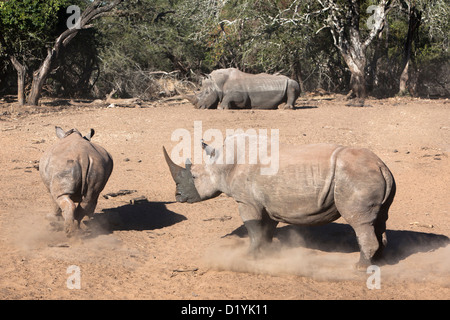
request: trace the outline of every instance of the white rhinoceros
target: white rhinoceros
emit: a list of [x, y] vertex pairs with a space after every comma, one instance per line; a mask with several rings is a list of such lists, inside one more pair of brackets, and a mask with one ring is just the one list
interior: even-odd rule
[[300, 92], [299, 84], [294, 80], [282, 75], [272, 75], [264, 73], [256, 74], [245, 73], [234, 68], [216, 70], [212, 72], [203, 80], [200, 93], [194, 96], [185, 95], [185, 98], [189, 100], [196, 108], [204, 109], [215, 108], [221, 109], [240, 108], [267, 109], [276, 109], [280, 104], [285, 103], [284, 108], [293, 108]]
[[[109, 178], [113, 168], [113, 160], [109, 153], [103, 148], [95, 144], [90, 141], [94, 133], [92, 128], [90, 134], [84, 137], [75, 128], [65, 132], [60, 127], [56, 127], [56, 134], [59, 139], [57, 143], [50, 147], [43, 155], [40, 160], [39, 169], [42, 180], [49, 191], [55, 204], [55, 210], [54, 215], [58, 216], [62, 215], [65, 221], [65, 231], [70, 236], [79, 226], [80, 222], [84, 216], [91, 216], [94, 212], [98, 199], [100, 193], [104, 188]], [[78, 206], [74, 205], [78, 202]]]
[[[239, 212], [250, 237], [250, 252], [255, 253], [272, 240], [278, 222], [300, 225], [319, 225], [329, 223], [342, 216], [354, 228], [360, 248], [360, 259], [356, 267], [363, 268], [371, 264], [373, 259], [379, 257], [386, 243], [386, 224], [389, 208], [394, 198], [396, 187], [393, 176], [385, 164], [372, 152], [367, 149], [341, 146], [333, 144], [316, 144], [299, 146], [279, 145], [279, 167], [277, 173], [272, 175], [261, 175], [262, 164], [238, 164], [236, 153], [234, 163], [217, 164], [215, 160], [222, 151], [203, 144], [208, 157], [204, 164], [189, 164], [184, 168], [174, 164], [163, 147], [165, 157], [176, 185], [176, 201], [192, 203], [206, 200], [224, 193], [238, 201]], [[228, 139], [236, 139], [236, 135], [225, 138], [225, 146]]]

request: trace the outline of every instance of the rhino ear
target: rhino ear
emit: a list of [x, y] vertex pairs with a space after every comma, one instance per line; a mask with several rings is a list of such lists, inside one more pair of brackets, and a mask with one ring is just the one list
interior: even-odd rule
[[187, 170], [191, 170], [190, 169], [192, 165], [192, 163], [190, 159], [188, 157], [185, 162], [185, 167]]
[[204, 151], [205, 149], [206, 154], [212, 158], [214, 158], [216, 154], [216, 150], [212, 147], [208, 145], [205, 143], [204, 142], [202, 138], [202, 147]]
[[90, 131], [90, 133], [84, 137], [86, 140], [91, 141], [91, 139], [95, 133], [95, 130], [91, 128]]
[[61, 127], [57, 126], [55, 126], [56, 136], [60, 139], [64, 138], [65, 137], [65, 133], [63, 129]]

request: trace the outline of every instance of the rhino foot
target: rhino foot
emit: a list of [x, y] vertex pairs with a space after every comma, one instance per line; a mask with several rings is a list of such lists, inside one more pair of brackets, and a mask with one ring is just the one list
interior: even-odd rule
[[82, 231], [80, 228], [79, 223], [77, 220], [71, 220], [73, 221], [68, 220], [70, 221], [65, 221], [64, 226], [64, 230], [68, 238], [72, 237], [76, 237], [80, 235]]
[[360, 262], [358, 262], [354, 265], [354, 269], [359, 272], [364, 272], [364, 274], [367, 270], [367, 268], [372, 264], [368, 263], [359, 261]]
[[258, 258], [266, 254], [269, 249], [272, 242], [273, 235], [277, 224], [275, 221], [268, 219], [262, 220], [252, 220], [244, 221], [244, 225], [248, 232], [250, 240], [250, 245], [248, 255], [254, 258]]
[[280, 109], [285, 110], [292, 110], [294, 109], [293, 105], [289, 104], [286, 104], [282, 106], [281, 105]]

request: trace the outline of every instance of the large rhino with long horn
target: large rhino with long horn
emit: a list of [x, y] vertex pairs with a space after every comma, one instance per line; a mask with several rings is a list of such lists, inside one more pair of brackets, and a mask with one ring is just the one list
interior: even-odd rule
[[[263, 175], [261, 170], [268, 161], [252, 164], [244, 164], [238, 159], [243, 156], [235, 150], [234, 163], [218, 161], [225, 149], [213, 148], [203, 143], [206, 154], [205, 164], [187, 164], [185, 168], [177, 165], [172, 161], [163, 147], [163, 152], [176, 186], [176, 201], [192, 203], [206, 200], [224, 193], [238, 201], [239, 212], [250, 237], [250, 253], [255, 253], [272, 241], [275, 229], [279, 222], [301, 225], [320, 225], [329, 223], [342, 216], [354, 229], [360, 248], [360, 258], [356, 266], [359, 270], [365, 268], [378, 258], [386, 244], [386, 224], [389, 208], [393, 201], [396, 188], [393, 176], [385, 164], [372, 152], [367, 149], [341, 146], [333, 144], [317, 144], [298, 146], [280, 145], [278, 151], [272, 152], [272, 156], [278, 156], [278, 171], [274, 174]], [[223, 146], [227, 145], [228, 139], [236, 139], [237, 136], [228, 136]]]
[[182, 95], [192, 103], [197, 108], [203, 109], [216, 108], [220, 109], [241, 108], [268, 109], [276, 109], [280, 104], [285, 103], [284, 108], [293, 108], [300, 92], [299, 84], [294, 80], [282, 75], [272, 75], [264, 73], [256, 74], [249, 74], [233, 68], [215, 70], [202, 81], [202, 86], [200, 92], [196, 95]]
[[54, 213], [48, 216], [50, 218], [62, 216], [64, 219], [64, 228], [68, 236], [70, 236], [79, 229], [80, 223], [84, 216], [92, 216], [96, 207], [99, 195], [104, 188], [110, 176], [113, 169], [113, 161], [111, 155], [102, 147], [90, 141], [95, 132], [92, 128], [89, 134], [83, 137], [77, 129], [72, 129], [66, 132], [61, 127], [55, 127], [56, 133], [59, 140], [44, 153], [39, 162], [39, 170], [41, 178], [51, 195], [54, 203]]

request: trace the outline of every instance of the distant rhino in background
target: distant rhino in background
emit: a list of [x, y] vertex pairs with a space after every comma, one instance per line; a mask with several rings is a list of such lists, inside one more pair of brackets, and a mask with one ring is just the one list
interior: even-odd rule
[[[246, 156], [235, 153], [234, 163], [215, 163], [222, 151], [201, 143], [208, 157], [205, 164], [187, 164], [185, 168], [174, 164], [163, 147], [164, 156], [176, 185], [176, 201], [192, 203], [207, 200], [224, 193], [238, 201], [239, 212], [250, 237], [250, 253], [255, 254], [263, 247], [272, 241], [275, 229], [279, 222], [301, 225], [318, 225], [330, 223], [342, 216], [354, 229], [360, 248], [360, 259], [357, 265], [358, 269], [367, 268], [375, 258], [379, 257], [387, 242], [386, 235], [386, 224], [389, 208], [393, 201], [396, 189], [394, 178], [387, 166], [372, 152], [367, 149], [341, 146], [332, 144], [316, 144], [299, 146], [279, 145], [279, 168], [275, 175], [261, 175], [262, 164], [239, 164], [239, 157]], [[224, 147], [229, 139], [236, 139], [238, 135], [225, 138]]]
[[[42, 180], [49, 191], [55, 204], [55, 209], [54, 216], [58, 216], [62, 215], [64, 219], [64, 227], [68, 237], [76, 230], [78, 230], [80, 223], [84, 216], [91, 217], [95, 210], [100, 192], [104, 189], [113, 169], [113, 161], [111, 155], [103, 148], [95, 144], [90, 141], [95, 132], [92, 128], [88, 136], [83, 137], [79, 131], [74, 129], [65, 132], [59, 127], [55, 127], [57, 136], [60, 140], [48, 149], [41, 158], [39, 164], [39, 170]], [[74, 205], [78, 202], [78, 206]]]
[[280, 104], [285, 103], [284, 109], [288, 108], [293, 109], [296, 100], [300, 93], [300, 88], [297, 82], [283, 75], [272, 75], [264, 73], [256, 74], [249, 74], [233, 68], [215, 70], [203, 80], [200, 93], [196, 95], [182, 95], [187, 99], [197, 108], [203, 109], [216, 108], [220, 109], [241, 108], [266, 109], [276, 109]]

